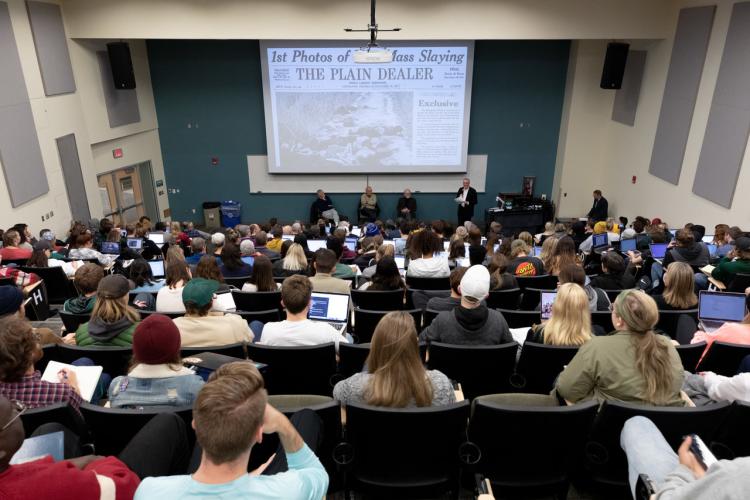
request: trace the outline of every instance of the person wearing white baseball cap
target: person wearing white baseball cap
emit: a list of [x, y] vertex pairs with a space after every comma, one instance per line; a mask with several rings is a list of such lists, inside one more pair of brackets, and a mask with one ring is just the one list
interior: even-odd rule
[[465, 345], [495, 345], [514, 341], [509, 328], [502, 314], [498, 311], [489, 309], [482, 301], [488, 296], [490, 285], [490, 274], [486, 267], [479, 265], [473, 265], [466, 271], [460, 283], [461, 304], [452, 310], [440, 313], [433, 321], [420, 335], [420, 340]]

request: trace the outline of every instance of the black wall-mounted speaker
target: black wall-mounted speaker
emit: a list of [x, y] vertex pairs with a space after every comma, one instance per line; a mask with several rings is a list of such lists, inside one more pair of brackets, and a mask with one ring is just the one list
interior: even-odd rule
[[608, 44], [602, 74], [600, 85], [601, 89], [619, 89], [621, 88], [627, 60], [629, 49], [629, 44], [612, 42]]
[[106, 44], [111, 67], [114, 85], [116, 89], [135, 89], [136, 85], [131, 56], [128, 43], [124, 42], [114, 42]]

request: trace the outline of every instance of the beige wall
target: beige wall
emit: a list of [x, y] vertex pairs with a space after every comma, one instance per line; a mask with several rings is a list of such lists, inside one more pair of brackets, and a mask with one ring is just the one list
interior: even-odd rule
[[[362, 33], [344, 34], [343, 27], [364, 28], [369, 20], [369, 2], [346, 0], [63, 0], [72, 38], [304, 39], [365, 39]], [[377, 23], [384, 28], [397, 26], [404, 29], [400, 34], [383, 33], [383, 39], [401, 38], [410, 40], [425, 39], [576, 39], [641, 38], [652, 39], [664, 37], [665, 19], [674, 0], [380, 0], [377, 5]]]
[[[6, 0], [9, 6], [12, 24], [31, 104], [46, 173], [50, 188], [48, 193], [17, 208], [12, 208], [3, 176], [0, 175], [0, 228], [6, 228], [18, 222], [27, 222], [36, 234], [41, 228], [51, 228], [62, 236], [69, 226], [71, 215], [55, 139], [71, 133], [75, 133], [87, 197], [92, 216], [98, 218], [102, 215], [96, 175], [147, 160], [152, 162], [154, 179], [164, 179], [157, 124], [145, 44], [142, 40], [130, 42], [137, 82], [141, 122], [110, 130], [106, 111], [95, 49], [104, 47], [104, 41], [68, 42], [77, 89], [74, 94], [45, 97], [24, 0]], [[122, 147], [125, 154], [123, 159], [113, 160], [111, 150], [116, 147]], [[166, 194], [158, 198], [159, 209], [169, 208]], [[48, 220], [42, 220], [42, 215], [53, 214]], [[66, 26], [69, 17], [64, 11]]]
[[[567, 122], [562, 125], [568, 130], [563, 159], [558, 163], [562, 189], [573, 184], [579, 186], [580, 198], [560, 199], [559, 216], [577, 216], [587, 211], [591, 203], [590, 192], [594, 187], [601, 187], [610, 203], [611, 215], [659, 217], [676, 227], [690, 221], [711, 227], [719, 222], [750, 228], [750, 160], [746, 151], [732, 207], [727, 209], [693, 194], [692, 187], [728, 27], [733, 1], [721, 0], [718, 5], [678, 186], [650, 175], [648, 171], [678, 13], [677, 6], [670, 16], [669, 39], [662, 41], [637, 41], [631, 48], [648, 50], [648, 55], [634, 127], [611, 121], [611, 115], [614, 92], [601, 90], [598, 86], [606, 41], [586, 41], [579, 44], [582, 48], [575, 57], [575, 69], [572, 111]], [[682, 6], [700, 5], [704, 2], [683, 2]], [[638, 177], [635, 185], [630, 182], [633, 175]]]

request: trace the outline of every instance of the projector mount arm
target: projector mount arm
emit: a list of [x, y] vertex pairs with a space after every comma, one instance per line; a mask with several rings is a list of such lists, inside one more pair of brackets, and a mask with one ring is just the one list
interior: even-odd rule
[[367, 45], [368, 52], [371, 48], [378, 47], [377, 40], [377, 34], [381, 31], [387, 31], [396, 32], [401, 31], [401, 28], [385, 29], [379, 29], [375, 19], [376, 0], [370, 0], [370, 22], [367, 26], [367, 29], [360, 29], [344, 28], [345, 32], [370, 32], [370, 40]]

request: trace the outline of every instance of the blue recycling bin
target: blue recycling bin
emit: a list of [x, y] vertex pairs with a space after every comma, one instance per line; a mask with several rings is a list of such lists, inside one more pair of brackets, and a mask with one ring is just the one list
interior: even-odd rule
[[241, 222], [241, 204], [238, 202], [230, 200], [226, 200], [221, 203], [221, 218], [222, 226], [228, 228], [232, 228]]

